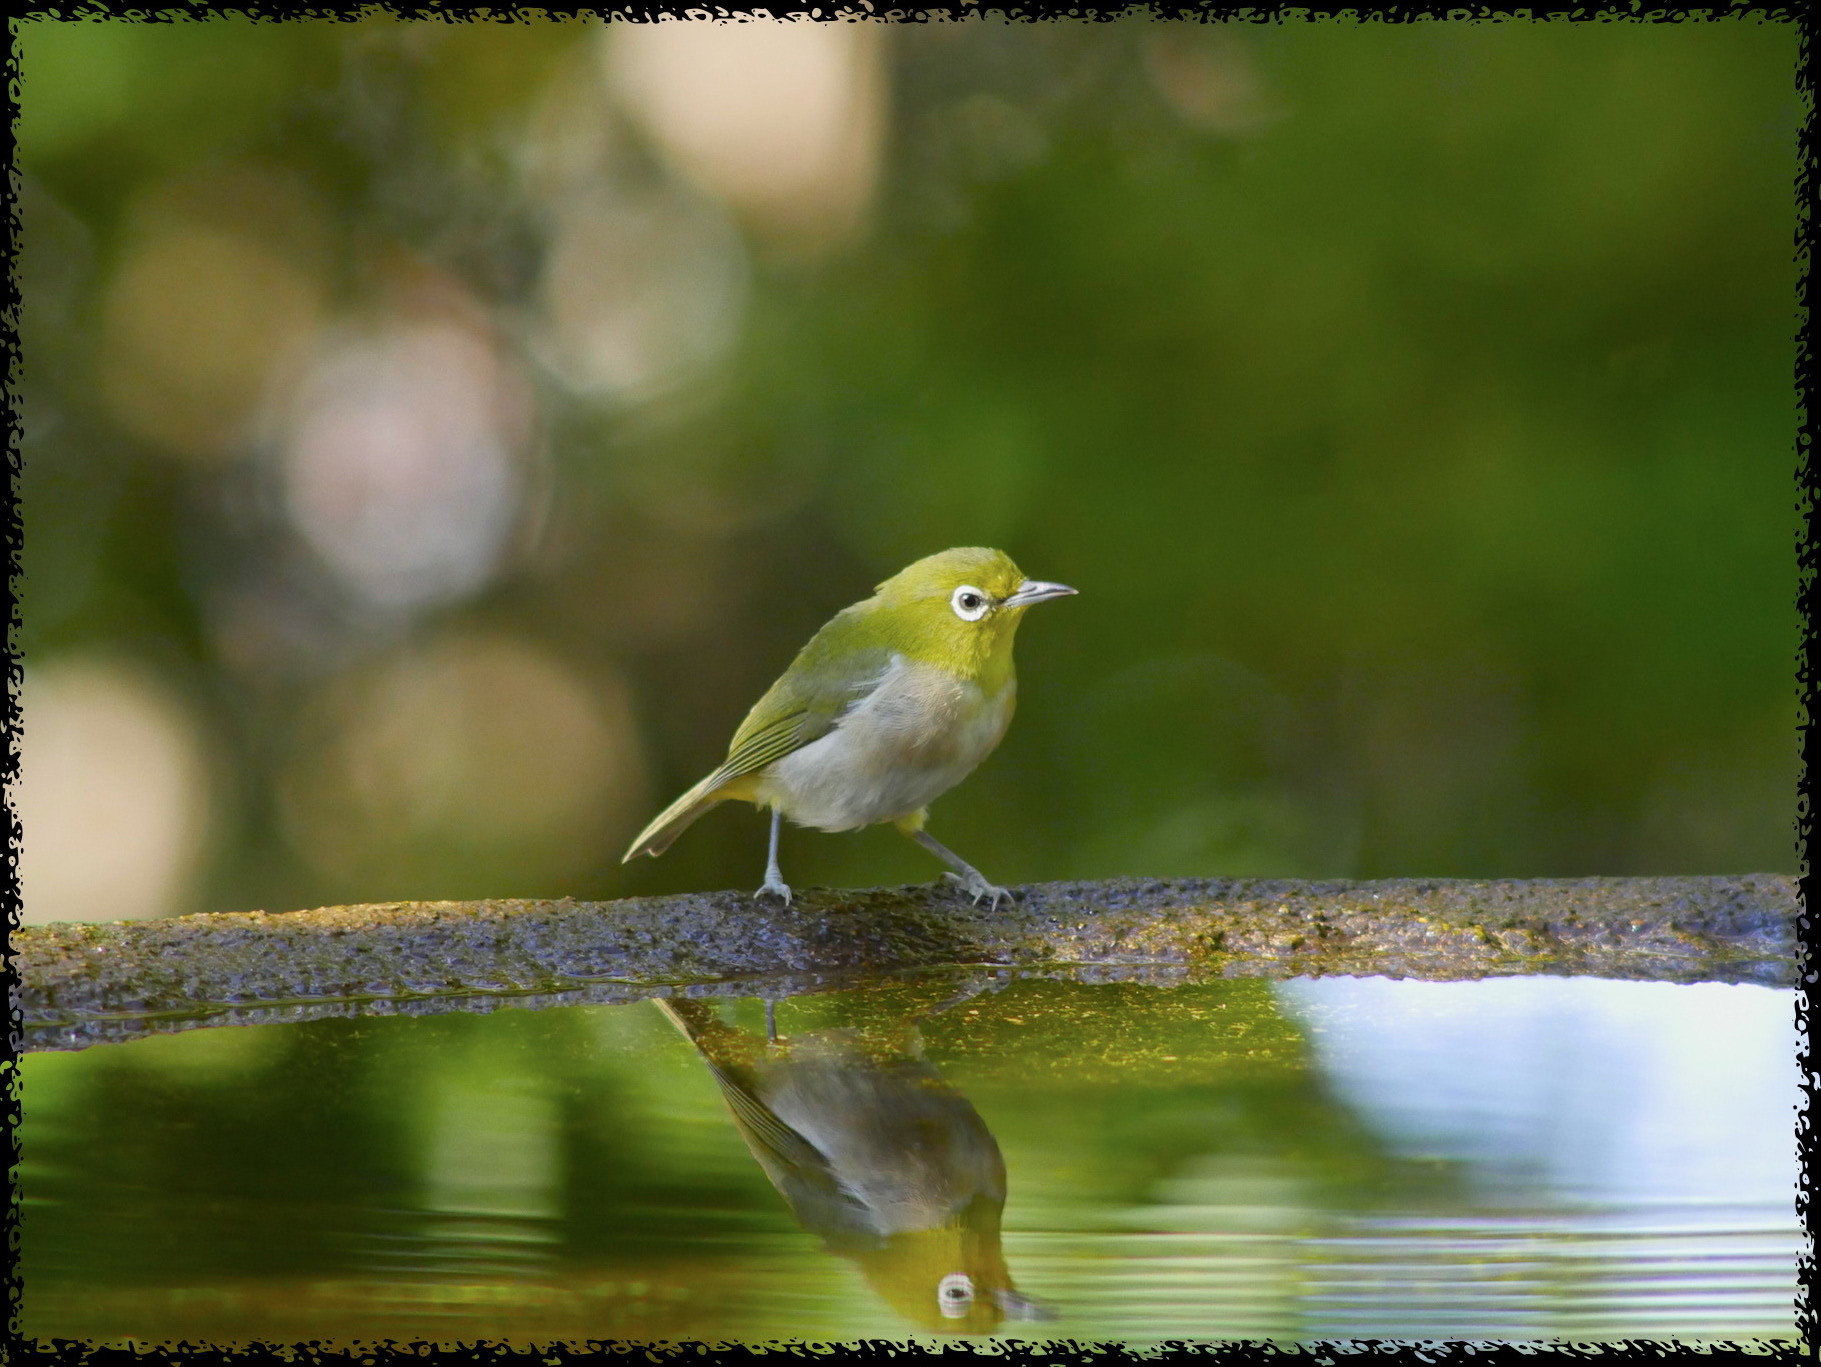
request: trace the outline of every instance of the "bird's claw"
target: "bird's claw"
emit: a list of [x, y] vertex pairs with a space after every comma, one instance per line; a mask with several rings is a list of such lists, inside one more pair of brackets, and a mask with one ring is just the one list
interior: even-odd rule
[[756, 892], [755, 897], [773, 896], [779, 899], [787, 906], [792, 903], [792, 892], [788, 885], [777, 879], [768, 878]]
[[989, 911], [995, 911], [1001, 899], [1011, 899], [1011, 893], [1006, 889], [991, 884], [977, 873], [965, 875], [953, 871], [942, 874], [942, 880], [959, 888], [977, 906], [983, 898], [990, 898]]

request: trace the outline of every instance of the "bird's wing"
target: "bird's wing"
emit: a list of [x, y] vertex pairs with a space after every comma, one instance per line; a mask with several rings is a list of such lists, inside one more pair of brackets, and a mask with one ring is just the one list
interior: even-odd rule
[[720, 1022], [704, 1002], [654, 999], [656, 1005], [695, 1047], [711, 1072], [740, 1134], [767, 1177], [807, 1226], [826, 1237], [877, 1237], [867, 1205], [838, 1180], [825, 1153], [780, 1115], [759, 1094], [765, 1088], [763, 1050], [755, 1039]]
[[752, 709], [736, 733], [724, 762], [655, 817], [632, 843], [623, 859], [629, 861], [641, 854], [659, 855], [702, 813], [729, 797], [750, 798], [750, 786], [739, 782], [830, 732], [850, 706], [872, 693], [892, 664], [893, 652], [884, 646], [863, 645], [857, 648], [830, 629], [850, 626], [851, 607], [831, 621], [807, 644], [790, 667]]
[[722, 783], [755, 772], [827, 734], [851, 706], [867, 697], [878, 685], [892, 664], [892, 651], [883, 647], [844, 652], [836, 659], [816, 650], [819, 640], [812, 640], [793, 664], [753, 708], [731, 741], [728, 756], [715, 774]]
[[815, 1146], [782, 1120], [754, 1094], [749, 1081], [713, 1059], [707, 1059], [708, 1064], [740, 1129], [764, 1155], [794, 1171], [828, 1173], [828, 1160]]

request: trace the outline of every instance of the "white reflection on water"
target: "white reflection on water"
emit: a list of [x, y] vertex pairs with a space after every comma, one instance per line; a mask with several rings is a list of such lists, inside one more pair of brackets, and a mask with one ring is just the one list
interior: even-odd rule
[[1278, 985], [1279, 1001], [1306, 1026], [1323, 1071], [1335, 1091], [1404, 1154], [1466, 1161], [1488, 1196], [1500, 1191], [1589, 1203], [1740, 1205], [1783, 1203], [1792, 1209], [1798, 1169], [1793, 1125], [1798, 1088], [1793, 992], [1747, 984], [1678, 984], [1528, 976], [1449, 983], [1363, 978], [1300, 979]]
[[1791, 1334], [1800, 1239], [1793, 1202], [1797, 1173], [1793, 1109], [1799, 1094], [1792, 992], [1749, 985], [1695, 985], [1528, 977], [1452, 983], [1337, 978], [1284, 983], [1278, 999], [1304, 1023], [1329, 1086], [1403, 1157], [1459, 1165], [1469, 1184], [1466, 1206], [1357, 1212], [1305, 1249], [1304, 1331], [1319, 1336], [1747, 1339]]

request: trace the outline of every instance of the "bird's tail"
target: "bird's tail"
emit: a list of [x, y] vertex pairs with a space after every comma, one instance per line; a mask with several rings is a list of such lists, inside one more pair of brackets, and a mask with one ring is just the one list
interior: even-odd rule
[[755, 1037], [722, 1021], [713, 1006], [707, 1000], [657, 997], [650, 1000], [676, 1029], [702, 1056], [722, 1086], [738, 1088], [737, 1069], [752, 1066], [763, 1043]]
[[729, 779], [718, 769], [683, 794], [648, 824], [632, 843], [621, 862], [627, 862], [642, 854], [661, 855], [686, 828], [712, 807], [736, 794], [729, 790]]
[[670, 1022], [691, 1044], [695, 1044], [695, 1035], [690, 1022], [678, 1008], [676, 1004], [665, 998], [655, 997], [650, 999], [653, 1003]]

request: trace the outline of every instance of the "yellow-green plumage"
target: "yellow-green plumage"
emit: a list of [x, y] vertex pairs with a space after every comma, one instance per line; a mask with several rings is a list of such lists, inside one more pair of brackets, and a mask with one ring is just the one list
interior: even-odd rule
[[774, 809], [773, 856], [764, 890], [789, 895], [776, 871], [776, 816], [833, 831], [890, 820], [954, 865], [972, 892], [1001, 895], [975, 872], [921, 832], [925, 804], [963, 778], [998, 743], [1016, 701], [1011, 649], [1017, 626], [1029, 604], [1075, 590], [1026, 579], [1004, 552], [983, 548], [957, 548], [921, 559], [876, 587], [874, 596], [841, 611], [815, 635], [747, 716], [733, 738], [727, 759], [650, 823], [624, 857], [662, 853], [691, 822], [720, 801], [741, 799]]

